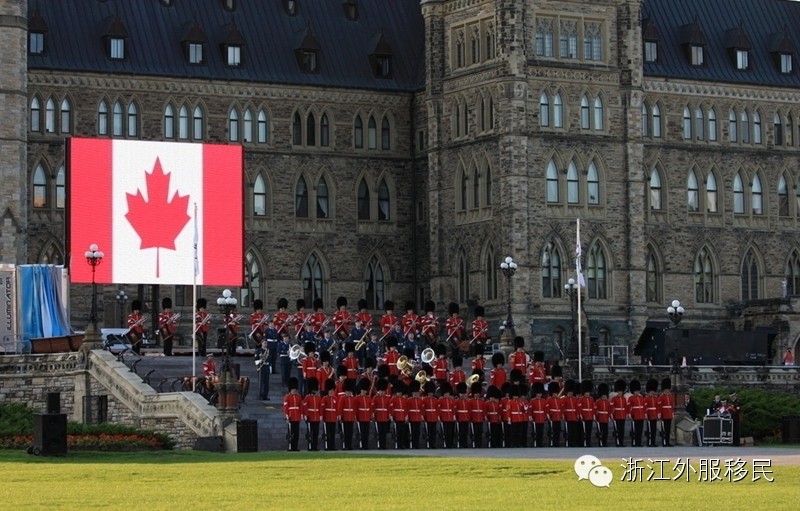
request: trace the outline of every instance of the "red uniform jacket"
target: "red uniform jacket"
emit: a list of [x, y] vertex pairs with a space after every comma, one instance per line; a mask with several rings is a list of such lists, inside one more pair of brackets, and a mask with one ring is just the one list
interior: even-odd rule
[[322, 312], [315, 312], [311, 317], [309, 321], [313, 326], [313, 330], [317, 336], [322, 336], [327, 325], [329, 321], [326, 313]]
[[322, 397], [318, 395], [310, 394], [303, 399], [302, 408], [303, 415], [306, 421], [311, 422], [321, 422], [323, 414], [322, 403]]
[[338, 422], [339, 418], [338, 403], [338, 397], [335, 395], [327, 395], [322, 398], [321, 405], [323, 413], [323, 421], [333, 423]]
[[408, 414], [407, 401], [409, 400], [402, 395], [398, 394], [391, 397], [390, 404], [389, 403], [390, 414], [393, 420], [397, 423], [404, 423], [408, 421], [409, 413]]
[[569, 422], [574, 422], [579, 420], [578, 403], [577, 398], [573, 396], [563, 396], [561, 399], [561, 408], [564, 415], [564, 419]]
[[625, 420], [629, 413], [628, 402], [623, 394], [618, 394], [610, 398], [609, 401], [611, 406], [612, 416], [613, 420]]
[[474, 320], [471, 325], [472, 335], [472, 339], [474, 342], [485, 343], [488, 339], [488, 323], [484, 320]]
[[325, 389], [326, 381], [335, 377], [335, 373], [334, 369], [330, 366], [320, 366], [316, 371], [316, 377], [318, 381], [319, 385], [319, 389]]
[[357, 358], [353, 357], [347, 356], [342, 363], [347, 369], [347, 379], [358, 379], [359, 370], [359, 363]]
[[297, 335], [304, 330], [304, 325], [311, 323], [311, 316], [306, 312], [298, 312], [293, 315], [293, 325], [295, 330], [295, 334]]
[[510, 422], [515, 423], [519, 423], [527, 421], [526, 405], [524, 401], [518, 398], [514, 398], [509, 400], [507, 406], [507, 414]]
[[[142, 314], [135, 314], [131, 313], [133, 314], [128, 315], [127, 322], [128, 327], [133, 331], [140, 335], [143, 334], [144, 327], [143, 323], [138, 323], [145, 318]], [[205, 314], [208, 315], [207, 311]], [[207, 327], [206, 330], [207, 333]]]
[[595, 419], [595, 404], [594, 399], [590, 396], [582, 396], [578, 398], [578, 407], [580, 419], [584, 421], [591, 421]]
[[540, 362], [536, 362], [531, 365], [528, 374], [528, 378], [531, 385], [535, 383], [546, 383], [546, 371], [544, 365]]
[[398, 317], [393, 314], [388, 314], [388, 313], [381, 316], [380, 321], [380, 326], [382, 335], [386, 335], [393, 330], [394, 325], [399, 323]]
[[456, 420], [459, 422], [470, 422], [471, 417], [470, 406], [470, 399], [460, 397], [455, 399], [455, 406]]
[[158, 317], [159, 325], [159, 329], [166, 329], [170, 335], [176, 333], [177, 326], [175, 320], [171, 321], [169, 320], [173, 317], [173, 313], [169, 312], [161, 312]]
[[515, 351], [509, 355], [509, 369], [512, 370], [517, 369], [521, 371], [521, 374], [525, 375], [527, 373], [528, 361], [528, 357], [527, 353], [523, 352]]
[[481, 356], [482, 357], [477, 357], [473, 359], [471, 366], [471, 367], [473, 371], [478, 370], [482, 372], [485, 370], [486, 360]]
[[448, 380], [449, 366], [449, 361], [445, 358], [438, 358], [432, 362], [433, 374], [434, 379], [441, 380]]
[[371, 403], [371, 407], [374, 413], [375, 422], [388, 422], [390, 417], [390, 403], [392, 398], [390, 396], [377, 394], [373, 397]]
[[403, 315], [401, 323], [403, 327], [403, 332], [404, 336], [407, 336], [409, 332], [417, 332], [420, 327], [419, 320], [419, 316], [414, 313]]
[[456, 385], [460, 383], [466, 382], [466, 376], [465, 372], [461, 369], [455, 369], [450, 375], [450, 382], [454, 390]]
[[367, 312], [360, 312], [356, 314], [355, 319], [362, 322], [362, 327], [367, 331], [372, 330], [373, 326], [373, 317], [371, 313]]
[[[195, 318], [198, 333], [208, 333], [209, 329], [210, 321], [210, 314], [206, 311], [197, 311]], [[138, 327], [138, 330], [134, 329], [137, 333], [142, 333], [142, 327], [140, 324]], [[128, 323], [131, 324], [131, 318], [129, 315]]]
[[488, 400], [490, 401], [486, 401], [484, 409], [485, 416], [488, 423], [493, 424], [500, 423], [502, 419], [502, 412], [500, 403], [497, 401]]
[[612, 407], [610, 400], [605, 398], [602, 398], [595, 401], [595, 417], [598, 423], [604, 424], [608, 423], [611, 417]]
[[354, 396], [345, 394], [345, 395], [339, 397], [338, 402], [338, 414], [342, 422], [356, 422], [356, 397]]
[[212, 359], [207, 359], [202, 365], [204, 376], [208, 377], [216, 375], [217, 371], [216, 362]]
[[455, 422], [456, 418], [456, 403], [454, 398], [445, 396], [438, 399], [439, 413], [439, 420], [442, 422]]
[[455, 344], [464, 339], [464, 320], [457, 316], [451, 316], [446, 320], [445, 325], [449, 342]]
[[675, 396], [671, 393], [662, 393], [658, 398], [658, 404], [660, 411], [661, 418], [666, 420], [670, 420], [674, 418]]
[[422, 422], [424, 418], [423, 409], [424, 411], [424, 403], [423, 398], [419, 397], [415, 397], [406, 398], [406, 407], [408, 415], [408, 420], [411, 422]]
[[510, 410], [508, 405], [510, 400], [510, 397], [502, 397], [499, 402], [500, 406], [500, 414], [502, 422], [510, 422]]
[[532, 421], [537, 424], [544, 424], [547, 420], [548, 412], [547, 401], [545, 398], [535, 397], [529, 401], [529, 416]]
[[283, 412], [288, 421], [293, 422], [299, 422], [302, 417], [302, 396], [299, 394], [294, 394], [290, 393], [285, 395], [283, 405]]
[[286, 330], [287, 326], [287, 320], [289, 316], [286, 312], [280, 312], [280, 311], [275, 314], [273, 318], [273, 322], [277, 331], [280, 336]]
[[313, 378], [317, 378], [317, 361], [316, 357], [312, 356], [308, 356], [301, 361], [302, 375], [307, 379]]
[[646, 418], [649, 420], [658, 420], [659, 416], [659, 409], [658, 396], [654, 394], [649, 394], [644, 398], [645, 404], [645, 408]]
[[338, 310], [333, 314], [334, 336], [347, 337], [349, 333], [352, 322], [352, 316], [350, 312], [346, 310]]
[[391, 349], [385, 353], [384, 358], [384, 363], [388, 365], [390, 375], [395, 376], [399, 375], [399, 370], [396, 364], [400, 357], [400, 353], [395, 349]]
[[344, 394], [344, 385], [345, 381], [343, 380], [337, 380], [335, 384], [335, 394], [338, 396], [343, 396]]
[[433, 396], [426, 396], [422, 399], [423, 413], [423, 417], [425, 422], [437, 422], [439, 419], [439, 410], [438, 399]]
[[372, 398], [368, 395], [360, 395], [355, 397], [356, 413], [356, 417], [358, 422], [371, 422], [373, 413], [372, 404]]
[[[254, 313], [256, 312], [250, 314], [249, 320], [251, 329], [251, 331], [256, 327], [255, 333], [258, 332], [263, 334], [267, 327], [267, 320], [264, 320], [264, 322], [259, 325], [262, 319], [265, 318], [265, 314], [261, 313]], [[257, 329], [256, 326], [257, 324], [258, 325]]]
[[486, 419], [486, 414], [485, 410], [487, 401], [480, 397], [473, 397], [468, 400], [469, 404], [470, 416], [470, 422], [477, 423], [483, 423]]
[[439, 336], [440, 327], [439, 322], [439, 318], [432, 313], [428, 313], [419, 320], [421, 327], [421, 331], [422, 335], [430, 339], [434, 340], [438, 340]]
[[552, 396], [547, 398], [546, 404], [548, 413], [548, 417], [551, 421], [555, 422], [559, 422], [563, 420], [563, 413], [561, 407], [562, 403], [560, 398], [556, 396]]
[[504, 368], [496, 368], [491, 371], [490, 381], [490, 385], [498, 388], [499, 389], [506, 383], [507, 379], [507, 374]]
[[628, 407], [630, 416], [634, 420], [644, 420], [646, 416], [645, 409], [645, 398], [640, 394], [633, 394], [628, 397]]

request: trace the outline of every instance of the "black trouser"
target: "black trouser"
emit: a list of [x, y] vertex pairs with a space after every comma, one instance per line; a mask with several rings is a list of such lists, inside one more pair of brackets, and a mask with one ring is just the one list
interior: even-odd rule
[[163, 339], [163, 354], [166, 356], [172, 356], [173, 342], [173, 337], [174, 336], [170, 335]]
[[[271, 369], [271, 373], [274, 374], [278, 373], [277, 362], [278, 352], [277, 347], [278, 343], [273, 341], [268, 343], [268, 349], [270, 350], [269, 355], [269, 362]], [[324, 392], [324, 389], [320, 389], [321, 392]]]
[[377, 448], [383, 450], [387, 449], [386, 440], [389, 430], [389, 421], [381, 422], [376, 422], [377, 436], [376, 440], [377, 444]]
[[336, 422], [324, 422], [324, 431], [325, 449], [328, 451], [336, 451]]
[[567, 447], [578, 447], [582, 446], [581, 430], [582, 426], [581, 426], [579, 421], [566, 421], [567, 429]]
[[533, 447], [544, 447], [543, 439], [545, 426], [545, 423], [540, 423], [532, 422], [532, 429]]
[[550, 421], [550, 447], [560, 447], [561, 425], [561, 421]]
[[287, 388], [289, 380], [291, 376], [291, 370], [292, 368], [291, 361], [288, 355], [280, 355], [281, 379], [282, 387]]
[[483, 422], [471, 422], [472, 434], [473, 448], [483, 448]]
[[455, 422], [448, 422], [442, 422], [443, 436], [443, 448], [453, 448], [454, 444]]
[[591, 447], [591, 440], [593, 425], [594, 420], [582, 420], [582, 429], [583, 443], [584, 447]]
[[259, 376], [259, 394], [258, 396], [259, 400], [265, 400], [269, 398], [269, 387], [270, 367], [265, 364], [260, 367], [258, 374]]
[[427, 446], [428, 449], [436, 449], [437, 422], [425, 422], [426, 426], [425, 426]]
[[527, 447], [528, 426], [528, 422], [527, 420], [523, 422], [522, 421], [521, 426], [522, 430], [520, 434], [519, 443], [518, 447]]
[[289, 451], [295, 451], [299, 450], [298, 446], [299, 438], [299, 433], [300, 425], [299, 421], [291, 421], [289, 424]]
[[524, 422], [512, 422], [508, 430], [511, 436], [506, 438], [506, 447], [524, 447], [525, 444], [523, 435], [524, 435]]
[[625, 437], [626, 419], [613, 419], [615, 426], [615, 433], [614, 431], [616, 446], [619, 447], [624, 447], [625, 443]]
[[410, 422], [410, 444], [412, 449], [420, 449], [421, 422]]
[[409, 423], [405, 422], [393, 422], [393, 426], [395, 431], [395, 441], [397, 449], [406, 449], [410, 448], [410, 427]]
[[599, 436], [599, 447], [607, 447], [607, 441], [608, 437], [609, 425], [606, 421], [606, 423], [598, 422]]
[[633, 420], [633, 437], [632, 446], [637, 447], [642, 447], [642, 438], [644, 427], [644, 420]]
[[304, 392], [303, 395], [307, 395], [308, 394], [311, 387], [309, 384], [310, 380], [315, 379], [317, 378], [315, 377], [311, 377], [313, 378], [304, 378], [303, 388]]
[[498, 448], [503, 446], [503, 423], [497, 422], [495, 423], [490, 423], [489, 427], [490, 429], [490, 447], [494, 448]]
[[656, 440], [658, 421], [657, 419], [648, 419], [647, 423], [648, 443], [648, 447], [656, 447]]
[[196, 335], [197, 350], [199, 357], [205, 357], [207, 353], [206, 342], [207, 344], [207, 332], [198, 332]]
[[318, 451], [318, 441], [320, 425], [320, 422], [307, 422], [307, 432], [308, 450], [313, 451]]
[[364, 422], [358, 421], [359, 444], [361, 449], [364, 450], [369, 450], [369, 442], [370, 428], [371, 422]]
[[662, 425], [663, 429], [662, 434], [662, 444], [665, 446], [671, 446], [670, 440], [671, 432], [671, 427], [672, 419], [662, 419]]
[[344, 450], [352, 450], [352, 442], [354, 426], [355, 422], [342, 422], [343, 433], [342, 436], [342, 445]]
[[466, 448], [470, 447], [469, 440], [469, 432], [470, 422], [458, 422], [458, 447], [462, 448]]

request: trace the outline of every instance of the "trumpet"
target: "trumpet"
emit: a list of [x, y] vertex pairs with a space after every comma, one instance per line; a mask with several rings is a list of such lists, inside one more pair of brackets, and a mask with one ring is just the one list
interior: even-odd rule
[[421, 386], [424, 386], [427, 382], [432, 381], [432, 380], [423, 369], [416, 374], [415, 379], [416, 381], [420, 383]]
[[302, 351], [302, 347], [299, 345], [292, 345], [289, 350], [289, 358], [293, 361], [301, 361], [305, 359], [308, 355]]
[[432, 348], [428, 347], [430, 348], [425, 348], [422, 352], [420, 357], [423, 363], [428, 364], [429, 364], [435, 360], [436, 356], [435, 352]]
[[467, 385], [470, 386], [480, 381], [480, 375], [478, 374], [474, 374], [470, 376], [469, 376], [466, 381]]

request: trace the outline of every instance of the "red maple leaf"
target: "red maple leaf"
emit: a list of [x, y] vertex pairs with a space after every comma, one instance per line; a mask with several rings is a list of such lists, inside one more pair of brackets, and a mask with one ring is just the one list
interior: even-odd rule
[[189, 195], [180, 196], [177, 190], [171, 199], [168, 198], [170, 176], [164, 173], [159, 159], [157, 157], [152, 173], [145, 172], [147, 192], [149, 200], [145, 200], [140, 189], [134, 195], [127, 193], [128, 212], [125, 216], [141, 239], [140, 249], [157, 248], [157, 264], [156, 277], [159, 277], [159, 248], [175, 250], [175, 240], [191, 218], [187, 215]]

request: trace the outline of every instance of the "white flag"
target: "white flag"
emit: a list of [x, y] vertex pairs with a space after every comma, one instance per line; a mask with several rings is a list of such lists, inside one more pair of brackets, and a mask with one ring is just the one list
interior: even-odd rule
[[582, 271], [581, 256], [582, 258], [582, 250], [580, 242], [579, 233], [578, 234], [578, 238], [576, 246], [576, 270], [578, 281], [580, 287], [586, 287], [586, 283]]

